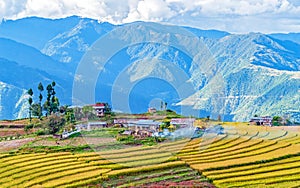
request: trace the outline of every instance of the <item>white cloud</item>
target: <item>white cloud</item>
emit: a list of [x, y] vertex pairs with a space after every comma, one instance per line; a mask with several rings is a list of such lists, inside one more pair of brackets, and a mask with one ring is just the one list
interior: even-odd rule
[[248, 32], [252, 31], [271, 32], [299, 32], [300, 4], [298, 0], [205, 0], [83, 0], [0, 0], [0, 18], [13, 19], [21, 18], [31, 16], [37, 16], [51, 18], [60, 18], [75, 15], [97, 19], [101, 21], [107, 21], [118, 24], [142, 20], [145, 21], [155, 21], [186, 25], [207, 29], [221, 29], [233, 32]]
[[135, 1], [135, 7], [131, 7], [130, 13], [128, 15], [123, 21], [126, 22], [130, 22], [138, 20], [149, 21], [162, 21], [170, 18], [175, 15], [175, 12], [171, 10], [171, 9], [168, 5], [164, 0], [143, 0], [141, 1]]

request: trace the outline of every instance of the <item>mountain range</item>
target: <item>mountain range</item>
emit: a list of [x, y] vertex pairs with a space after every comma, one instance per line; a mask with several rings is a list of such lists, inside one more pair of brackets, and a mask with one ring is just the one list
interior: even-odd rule
[[[150, 105], [160, 109], [160, 101], [166, 102], [169, 108], [186, 115], [194, 115], [200, 117], [205, 117], [209, 115], [214, 119], [220, 114], [224, 120], [237, 121], [248, 121], [253, 115], [287, 115], [295, 121], [300, 121], [300, 33], [284, 33], [264, 34], [260, 33], [232, 34], [224, 31], [210, 30], [203, 30], [189, 27], [166, 25], [157, 23], [137, 22], [132, 24], [116, 25], [108, 23], [101, 23], [96, 20], [74, 16], [55, 20], [35, 17], [16, 20], [3, 20], [0, 24], [0, 61], [1, 65], [0, 74], [0, 119], [12, 119], [26, 117], [28, 113], [28, 96], [25, 92], [31, 87], [34, 91], [34, 98], [37, 102], [37, 86], [40, 81], [46, 86], [54, 80], [57, 84], [56, 89], [62, 104], [77, 105], [83, 105], [98, 101], [109, 102], [115, 111], [121, 111], [137, 113], [145, 112]], [[84, 67], [87, 72], [93, 74], [98, 73], [96, 83], [91, 90], [79, 99], [74, 92], [75, 83], [92, 84], [84, 81], [79, 73], [80, 67]], [[91, 54], [96, 50], [104, 52], [119, 44], [115, 41], [123, 42], [130, 45], [120, 49], [103, 64], [99, 64], [101, 60], [82, 65], [85, 59], [90, 58], [95, 59], [105, 57], [106, 54]], [[106, 43], [100, 42], [109, 37]]]

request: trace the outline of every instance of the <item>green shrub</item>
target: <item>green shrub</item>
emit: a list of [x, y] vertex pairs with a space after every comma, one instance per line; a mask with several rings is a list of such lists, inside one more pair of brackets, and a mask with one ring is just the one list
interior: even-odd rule
[[24, 128], [25, 131], [27, 132], [28, 131], [34, 127], [34, 124], [31, 123], [31, 124], [26, 125]]
[[41, 130], [36, 131], [35, 134], [39, 136], [42, 135], [46, 135], [46, 131], [39, 129]]
[[140, 144], [142, 143], [141, 140], [135, 139], [135, 137], [130, 135], [130, 136], [123, 135], [119, 135], [116, 137], [117, 141], [118, 141], [124, 144]]

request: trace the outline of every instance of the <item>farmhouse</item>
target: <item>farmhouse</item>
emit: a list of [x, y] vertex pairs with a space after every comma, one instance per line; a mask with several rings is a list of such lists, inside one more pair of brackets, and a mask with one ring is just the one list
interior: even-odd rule
[[98, 103], [91, 105], [95, 111], [97, 116], [99, 117], [103, 117], [105, 114], [106, 113], [110, 112], [111, 110], [108, 104], [109, 103]]
[[148, 113], [156, 113], [157, 112], [156, 108], [152, 107], [151, 107], [149, 108], [148, 109]]
[[261, 125], [272, 126], [272, 117], [270, 116], [265, 116], [263, 117], [255, 117], [251, 118], [249, 122], [251, 123], [249, 124], [256, 125]]
[[135, 121], [129, 121], [127, 127], [131, 130], [150, 130], [154, 131], [158, 130], [161, 123], [162, 122], [158, 122], [153, 120], [137, 120]]
[[80, 130], [87, 130], [87, 124], [79, 124], [75, 125], [76, 130], [82, 131]]
[[93, 122], [88, 122], [87, 126], [87, 130], [91, 130], [96, 129], [103, 128], [108, 126], [106, 122], [104, 121], [97, 121]]
[[196, 119], [194, 118], [172, 118], [170, 122], [170, 124], [175, 126], [178, 127], [182, 128], [190, 126], [194, 126], [193, 125]]
[[116, 125], [121, 125], [123, 127], [128, 127], [129, 122], [136, 121], [139, 119], [130, 119], [124, 118], [120, 118], [118, 119], [114, 119], [114, 122], [112, 122]]
[[159, 129], [161, 122], [155, 121], [156, 120], [142, 119], [133, 119], [121, 118], [119, 119], [114, 119], [114, 124], [117, 125], [122, 125], [120, 126], [125, 127], [129, 130], [126, 133], [126, 131], [122, 134], [129, 134], [129, 133], [135, 136], [139, 136], [143, 137], [152, 136], [154, 132], [155, 132]]

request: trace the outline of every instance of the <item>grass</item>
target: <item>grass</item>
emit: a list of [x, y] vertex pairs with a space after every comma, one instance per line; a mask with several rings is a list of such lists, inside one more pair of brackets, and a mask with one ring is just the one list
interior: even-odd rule
[[125, 130], [122, 128], [106, 128], [104, 129], [99, 129], [88, 131], [82, 131], [81, 134], [82, 135], [85, 137], [94, 137], [109, 138], [113, 137], [114, 139], [119, 133], [120, 132]]

